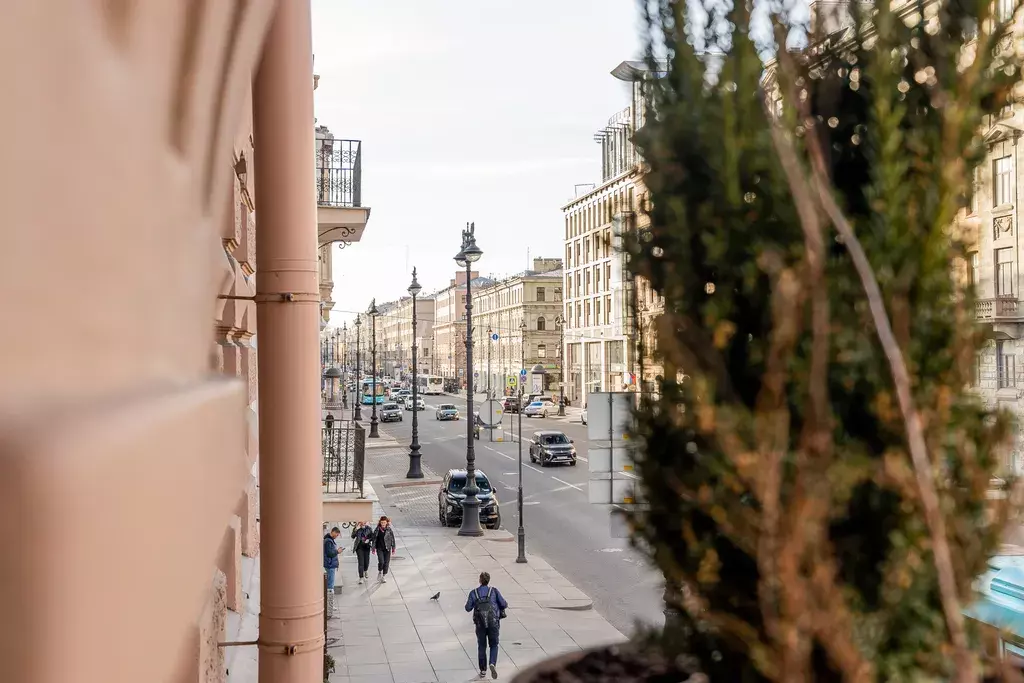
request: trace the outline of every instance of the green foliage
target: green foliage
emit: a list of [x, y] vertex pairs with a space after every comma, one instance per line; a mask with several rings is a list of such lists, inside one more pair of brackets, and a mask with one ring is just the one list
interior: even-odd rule
[[[667, 54], [668, 71], [650, 84], [653, 111], [637, 140], [649, 168], [645, 181], [651, 195], [651, 230], [631, 245], [633, 267], [666, 301], [658, 347], [665, 369], [656, 404], [637, 412], [644, 443], [637, 461], [649, 509], [635, 517], [636, 533], [676, 591], [680, 618], [667, 624], [662, 643], [673, 654], [689, 654], [713, 681], [783, 680], [797, 671], [816, 681], [853, 679], [895, 681], [941, 680], [951, 675], [950, 637], [941, 605], [932, 550], [889, 360], [878, 338], [861, 279], [818, 200], [812, 200], [827, 250], [819, 280], [793, 185], [779, 157], [779, 138], [796, 152], [802, 179], [811, 178], [810, 146], [824, 150], [829, 186], [867, 255], [908, 369], [939, 491], [962, 604], [999, 543], [999, 526], [986, 513], [985, 496], [1009, 428], [1006, 418], [988, 410], [966, 389], [983, 335], [973, 324], [973, 295], [955, 277], [964, 246], [954, 227], [972, 170], [984, 157], [978, 138], [988, 112], [1006, 102], [1016, 77], [1015, 59], [993, 49], [999, 37], [980, 34], [977, 60], [967, 67], [963, 29], [986, 24], [987, 4], [950, 1], [880, 12], [828, 46], [765, 66], [748, 32], [751, 17], [742, 6], [722, 16], [709, 4], [707, 30], [683, 0], [642, 2], [650, 26], [650, 66], [664, 71], [653, 45]], [[786, 105], [774, 120], [765, 100], [777, 83]], [[827, 390], [825, 416], [815, 411], [814, 391]], [[826, 365], [814, 365], [814, 340], [824, 343]]]

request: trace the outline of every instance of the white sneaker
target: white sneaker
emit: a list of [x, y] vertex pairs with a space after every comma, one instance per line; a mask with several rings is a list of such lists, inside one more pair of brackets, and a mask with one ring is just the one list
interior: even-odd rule
[[497, 679], [498, 677], [496, 666], [497, 665], [491, 663], [489, 667], [492, 679]]
[[381, 579], [381, 583], [386, 583], [387, 581], [386, 576], [382, 576]]
[[488, 676], [487, 675], [486, 671], [480, 671], [478, 676], [480, 679], [484, 679]]
[[378, 582], [383, 582], [383, 572], [378, 572], [378, 576], [377, 578]]
[[358, 582], [358, 584], [362, 585], [364, 582], [364, 581], [363, 577], [359, 577]]

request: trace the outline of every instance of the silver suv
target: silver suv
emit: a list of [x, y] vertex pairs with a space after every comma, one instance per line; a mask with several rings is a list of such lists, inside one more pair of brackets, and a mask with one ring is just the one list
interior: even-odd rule
[[384, 403], [380, 410], [380, 422], [403, 421], [403, 415], [401, 410], [397, 403]]

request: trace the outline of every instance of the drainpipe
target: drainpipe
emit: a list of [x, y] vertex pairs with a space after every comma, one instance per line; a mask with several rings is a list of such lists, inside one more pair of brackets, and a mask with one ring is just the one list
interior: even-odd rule
[[255, 193], [258, 208], [257, 273], [257, 302], [260, 455], [261, 591], [258, 679], [260, 683], [320, 683], [323, 679], [323, 584], [321, 564], [321, 491], [320, 406], [316, 355], [319, 317], [314, 146], [313, 86], [310, 0], [278, 1], [253, 88], [254, 141], [260, 161]]

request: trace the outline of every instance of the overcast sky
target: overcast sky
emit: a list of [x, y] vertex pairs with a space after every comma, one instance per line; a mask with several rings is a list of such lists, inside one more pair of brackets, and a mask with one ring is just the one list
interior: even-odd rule
[[315, 72], [321, 76], [315, 98], [317, 123], [328, 126], [335, 137], [362, 140], [362, 202], [373, 210], [362, 240], [334, 254], [334, 326], [352, 318], [354, 310], [365, 311], [374, 295], [380, 303], [404, 295], [414, 265], [425, 293], [446, 287], [456, 268], [453, 258], [460, 246], [460, 232], [467, 221], [475, 221], [478, 244], [485, 253], [478, 266], [483, 274], [508, 275], [528, 267], [527, 255], [561, 257], [563, 250], [562, 206], [572, 197], [574, 184], [600, 182], [599, 148], [592, 138], [612, 114], [628, 105], [628, 86], [608, 74], [620, 61], [637, 58], [640, 48], [640, 18], [633, 0], [434, 0], [312, 0]]

